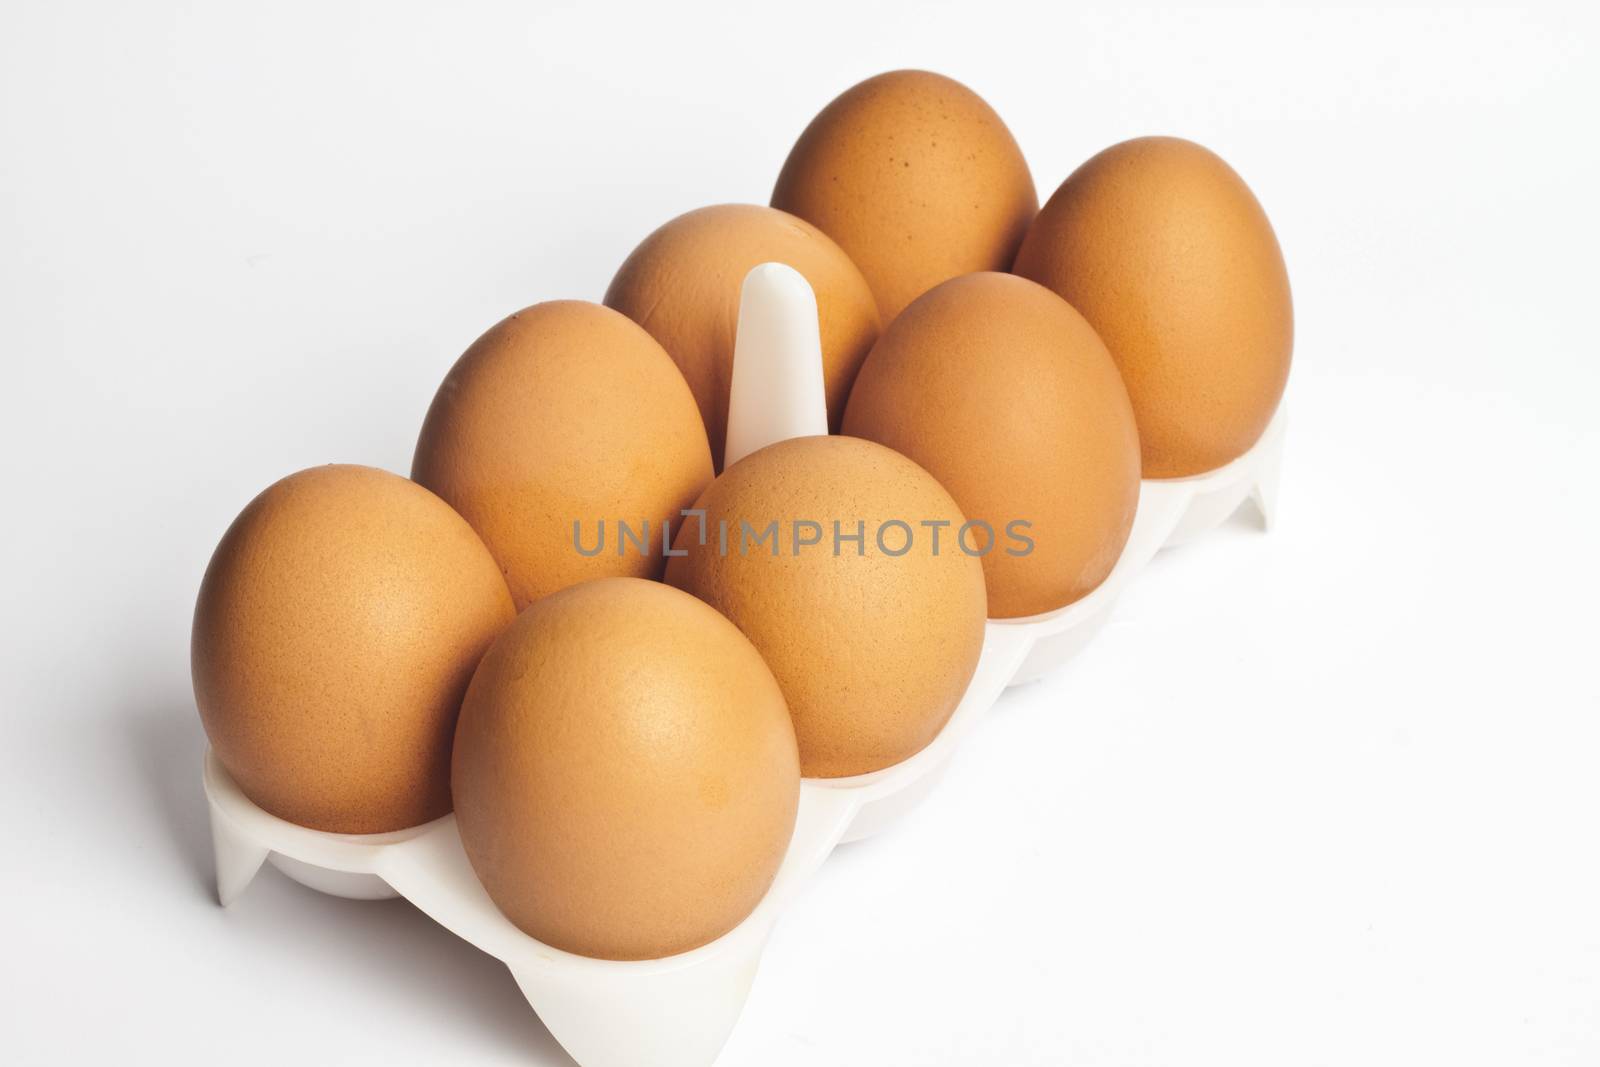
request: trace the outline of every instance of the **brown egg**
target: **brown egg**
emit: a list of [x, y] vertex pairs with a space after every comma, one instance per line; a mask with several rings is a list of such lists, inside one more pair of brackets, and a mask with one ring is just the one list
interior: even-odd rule
[[950, 717], [974, 672], [984, 637], [985, 605], [982, 565], [955, 544], [964, 519], [956, 504], [931, 476], [903, 456], [870, 442], [844, 437], [810, 437], [784, 441], [754, 453], [727, 469], [694, 505], [706, 511], [704, 530], [691, 522], [680, 529], [674, 546], [688, 554], [669, 559], [666, 580], [706, 600], [738, 625], [763, 655], [783, 689], [799, 743], [802, 771], [809, 778], [857, 775], [897, 763], [926, 747]]
[[1144, 477], [1169, 478], [1206, 472], [1239, 457], [1257, 441], [1275, 412], [1287, 381], [1293, 341], [1292, 305], [1286, 269], [1273, 229], [1249, 188], [1222, 159], [1201, 146], [1176, 138], [1150, 137], [1115, 145], [1086, 162], [1061, 185], [1031, 228], [1015, 262], [1015, 272], [1052, 288], [1082, 313], [1105, 341], [1126, 382], [1141, 432]]
[[713, 476], [704, 427], [687, 384], [665, 351], [641, 328], [617, 311], [581, 301], [555, 301], [532, 306], [507, 318], [478, 339], [449, 371], [430, 408], [417, 443], [412, 476], [452, 505], [477, 530], [505, 574], [518, 609], [561, 588], [592, 578], [614, 576], [660, 577], [663, 566], [663, 522], [675, 521]]
[[949, 78], [919, 70], [880, 74], [849, 89], [820, 112], [797, 140], [777, 180], [771, 204], [807, 220], [834, 239], [860, 268], [876, 296], [882, 321], [886, 324], [910, 302], [941, 281], [967, 272], [1008, 269], [1022, 237], [1038, 210], [1037, 193], [1020, 148], [997, 114], [971, 90]]
[[586, 583], [547, 597], [525, 611], [485, 655], [464, 701], [455, 743], [453, 778], [458, 828], [473, 869], [500, 910], [529, 935], [561, 950], [608, 959], [653, 959], [686, 951], [726, 934], [756, 907], [777, 873], [794, 827], [800, 789], [796, 741], [778, 685], [750, 641], [713, 609], [674, 588], [637, 579], [617, 578]]
[[1129, 401], [1112, 359], [1092, 328], [1068, 304], [1038, 285], [1010, 275], [981, 272], [948, 281], [921, 297], [890, 325], [862, 367], [845, 414], [844, 432], [879, 442], [907, 455], [935, 476], [971, 520], [986, 522], [993, 531], [992, 550], [982, 557], [991, 617], [1029, 616], [1065, 606], [1094, 589], [1112, 569], [1129, 535], [1139, 495], [1139, 442]]
[[281, 818], [319, 830], [357, 834], [393, 831], [432, 820], [450, 812], [450, 751], [459, 705], [479, 658], [514, 616], [511, 599], [495, 561], [467, 523], [434, 494], [395, 474], [360, 466], [323, 466], [291, 475], [259, 494], [229, 526], [205, 573], [195, 611], [192, 635], [192, 672], [197, 705], [211, 745], [226, 769], [251, 801]]
[[732, 204], [701, 208], [673, 219], [646, 238], [625, 261], [609, 287], [604, 303], [626, 314], [650, 332], [672, 357], [690, 384], [706, 426], [716, 466], [720, 472], [726, 432], [731, 372], [742, 281], [751, 268], [766, 261], [782, 262], [801, 272], [816, 293], [830, 425], [837, 429], [851, 381], [879, 332], [878, 312], [871, 291], [858, 269], [833, 241], [809, 223], [777, 209], [754, 205]]

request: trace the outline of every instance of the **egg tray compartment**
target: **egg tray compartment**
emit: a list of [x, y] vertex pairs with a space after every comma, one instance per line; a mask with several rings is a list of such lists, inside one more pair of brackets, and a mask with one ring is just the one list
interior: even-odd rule
[[[225, 907], [238, 898], [266, 861], [309, 888], [354, 900], [403, 897], [451, 931], [505, 963], [546, 1027], [581, 1067], [704, 1067], [715, 1060], [741, 1014], [773, 924], [837, 844], [875, 835], [918, 804], [936, 784], [960, 740], [1008, 686], [1035, 680], [1077, 653], [1100, 630], [1125, 584], [1163, 547], [1180, 543], [1223, 522], [1249, 497], [1271, 523], [1285, 418], [1281, 407], [1255, 446], [1233, 462], [1201, 476], [1141, 482], [1136, 518], [1120, 559], [1100, 587], [1070, 606], [1043, 615], [988, 621], [980, 660], [962, 700], [936, 739], [913, 757], [888, 768], [850, 778], [803, 779], [794, 834], [774, 882], [756, 909], [732, 931], [701, 947], [666, 959], [613, 961], [578, 956], [549, 947], [520, 931], [497, 909], [478, 880], [464, 852], [453, 814], [411, 829], [375, 835], [341, 835], [304, 828], [271, 815], [246, 798], [211, 751], [205, 755], [203, 781], [210, 808], [219, 898]], [[815, 295], [798, 271], [772, 262], [754, 268], [744, 281], [736, 341], [726, 453], [729, 464], [772, 442], [828, 432]]]

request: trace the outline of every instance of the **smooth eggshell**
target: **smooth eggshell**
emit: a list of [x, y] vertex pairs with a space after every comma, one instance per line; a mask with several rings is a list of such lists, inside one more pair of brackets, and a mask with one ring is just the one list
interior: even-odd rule
[[[581, 301], [555, 301], [532, 306], [507, 318], [480, 337], [454, 365], [437, 392], [419, 435], [412, 476], [446, 500], [476, 529], [503, 570], [519, 610], [540, 597], [590, 578], [614, 576], [659, 577], [663, 568], [662, 522], [675, 521], [713, 476], [704, 426], [684, 378], [660, 345], [638, 325], [612, 309]], [[647, 522], [650, 538], [647, 551], [619, 540], [616, 525], [623, 520], [636, 532]], [[605, 538], [598, 555], [583, 555], [575, 544], [574, 523], [580, 524], [581, 544], [591, 551], [599, 541], [603, 521]]]
[[453, 774], [457, 821], [466, 853], [489, 895], [506, 916], [534, 938], [564, 951], [610, 959], [657, 958], [690, 950], [727, 932], [754, 909], [774, 879], [792, 833], [798, 804], [799, 772], [795, 738], [778, 685], [749, 640], [710, 607], [668, 586], [629, 577], [585, 583], [545, 598], [526, 610], [486, 654], [464, 701], [456, 739]]
[[717, 470], [721, 469], [727, 422], [732, 362], [742, 283], [751, 268], [768, 261], [786, 263], [804, 276], [816, 294], [830, 426], [837, 427], [854, 374], [879, 333], [878, 309], [865, 279], [839, 246], [817, 228], [785, 212], [758, 205], [730, 204], [697, 209], [671, 220], [647, 237], [624, 262], [608, 289], [604, 304], [624, 313], [649, 331], [673, 358], [688, 381], [704, 420]]
[[[986, 521], [996, 532], [995, 548], [983, 557], [991, 617], [1029, 616], [1062, 607], [1092, 591], [1109, 574], [1129, 535], [1139, 495], [1139, 441], [1129, 400], [1112, 359], [1093, 329], [1062, 299], [1034, 283], [1004, 273], [979, 273], [947, 281], [916, 301], [890, 325], [862, 367], [845, 413], [844, 432], [880, 442], [908, 456], [935, 476], [970, 519]], [[1006, 535], [1008, 523], [1026, 520], [1032, 548]]]
[[497, 565], [470, 526], [433, 493], [395, 474], [360, 466], [324, 466], [291, 475], [259, 494], [230, 525], [205, 572], [192, 625], [192, 673], [197, 704], [210, 743], [222, 763], [250, 800], [281, 818], [320, 830], [361, 835], [405, 828], [448, 814], [451, 740], [461, 699], [482, 653], [514, 617], [512, 601]]
[[1034, 183], [1016, 141], [994, 110], [967, 87], [947, 77], [922, 71], [897, 71], [875, 76], [847, 90], [819, 113], [797, 140], [777, 180], [771, 203], [812, 223], [836, 241], [862, 271], [875, 294], [884, 324], [908, 304], [937, 283], [967, 272], [1008, 269], [1025, 232], [1039, 208]]
[[[666, 580], [704, 599], [733, 620], [761, 652], [783, 689], [798, 737], [803, 773], [812, 778], [862, 774], [900, 762], [928, 745], [953, 712], [975, 669], [984, 636], [985, 602], [982, 565], [953, 545], [964, 518], [951, 497], [931, 476], [905, 457], [871, 442], [845, 437], [810, 437], [784, 441], [753, 453], [725, 470], [694, 505], [706, 511], [704, 545], [693, 521], [680, 528], [674, 545], [688, 554], [669, 559]], [[898, 557], [881, 551], [875, 533], [889, 519], [911, 526], [911, 549]], [[777, 521], [779, 545], [749, 548], [741, 534], [741, 521], [758, 534]], [[847, 535], [865, 529], [863, 550], [846, 541], [834, 555], [833, 522]], [[796, 531], [804, 541], [815, 532], [793, 520], [820, 523], [822, 542], [793, 551]], [[891, 552], [901, 550], [904, 535], [891, 526], [884, 536]], [[937, 555], [926, 522], [946, 522]], [[721, 551], [721, 522], [729, 522], [728, 552]]]
[[1292, 300], [1283, 256], [1268, 218], [1244, 181], [1218, 156], [1198, 145], [1177, 138], [1149, 137], [1114, 145], [1087, 161], [1061, 185], [1032, 226], [1015, 262], [1014, 272], [1046, 285], [1076, 307], [1101, 335], [1122, 372], [1139, 422], [1145, 478], [1171, 478], [1210, 471], [1240, 456], [1256, 442], [1275, 412], [1287, 381], [1293, 342]]

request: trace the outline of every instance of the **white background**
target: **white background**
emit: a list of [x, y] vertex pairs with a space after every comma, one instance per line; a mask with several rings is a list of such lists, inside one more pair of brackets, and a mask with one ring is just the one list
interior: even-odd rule
[[712, 202], [764, 201], [790, 143], [814, 112], [850, 83], [883, 69], [920, 65], [966, 80], [1008, 120], [1045, 196], [1081, 159], [1126, 136], [1171, 132], [1209, 144], [1242, 171], [1277, 225], [1295, 288], [1298, 334], [1280, 528], [1265, 536], [1248, 513], [1142, 574], [1096, 645], [1057, 677], [1009, 694], [970, 739], [938, 794], [894, 834], [838, 852], [779, 927], [723, 1067], [800, 1065], [1593, 1065], [1600, 1061], [1600, 691], [1596, 678], [1597, 147], [1595, 9], [1154, 10], [996, 4], [646, 6], [7, 3], [0, 15], [0, 540], [7, 575], [0, 601], [0, 780], [5, 806], [0, 1055], [6, 1062], [567, 1063], [500, 967], [400, 902], [362, 905], [319, 897], [268, 871], [232, 911], [214, 905], [186, 646], [192, 598], [215, 539], [253, 493], [289, 471], [335, 460], [407, 470], [419, 419], [448, 364], [481, 330], [520, 305], [562, 296], [595, 299], [638, 238], [676, 213]]

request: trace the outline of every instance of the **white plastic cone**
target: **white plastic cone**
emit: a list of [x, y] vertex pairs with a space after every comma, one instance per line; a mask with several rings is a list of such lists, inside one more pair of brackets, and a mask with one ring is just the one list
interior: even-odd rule
[[730, 390], [729, 414], [724, 454], [724, 469], [765, 446], [790, 438], [828, 434], [828, 422], [817, 305], [813, 291], [799, 271], [780, 263], [765, 263], [752, 268], [743, 282]]

